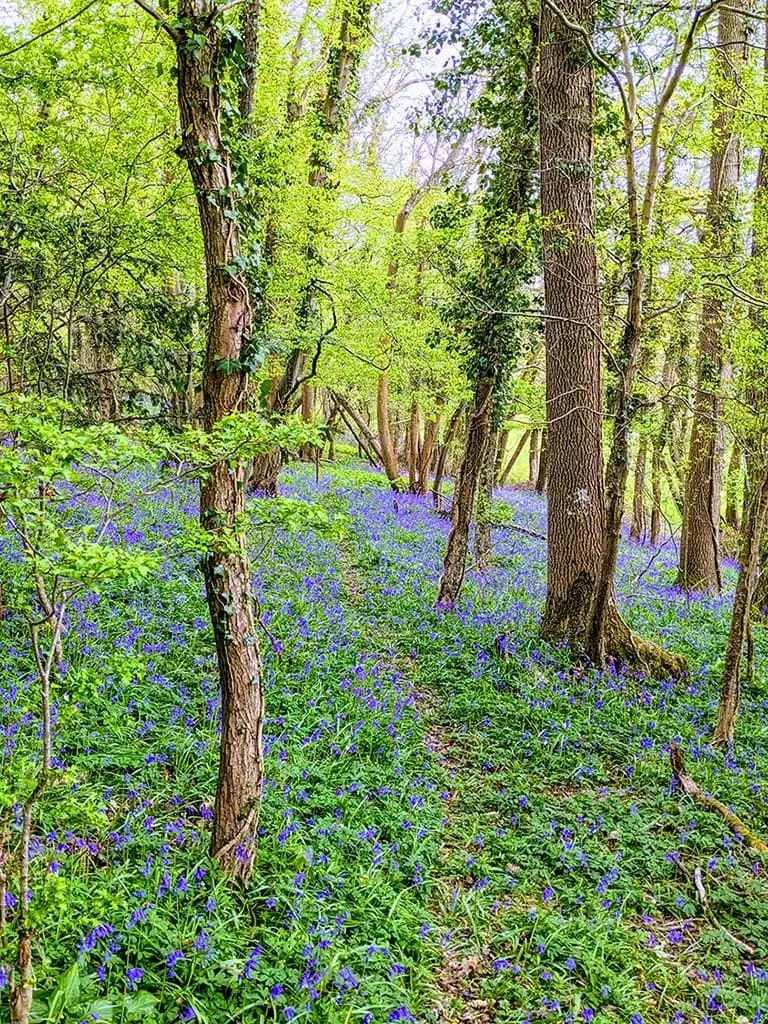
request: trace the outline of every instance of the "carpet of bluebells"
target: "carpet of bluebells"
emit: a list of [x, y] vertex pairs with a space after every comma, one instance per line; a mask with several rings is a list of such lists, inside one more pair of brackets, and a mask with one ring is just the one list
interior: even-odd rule
[[[66, 672], [55, 688], [57, 784], [42, 803], [32, 845], [37, 1021], [283, 1022], [499, 1021], [627, 1022], [638, 1024], [768, 1021], [768, 861], [745, 847], [717, 816], [688, 800], [670, 778], [669, 743], [680, 742], [698, 784], [734, 807], [756, 833], [768, 836], [768, 641], [756, 630], [756, 671], [743, 702], [736, 749], [724, 753], [709, 746], [736, 569], [726, 564], [723, 598], [688, 598], [675, 587], [675, 547], [624, 543], [618, 581], [621, 606], [633, 628], [690, 658], [691, 678], [676, 684], [580, 669], [536, 637], [545, 584], [544, 541], [506, 527], [494, 531], [494, 564], [482, 574], [471, 572], [457, 611], [436, 611], [433, 601], [448, 524], [421, 498], [391, 493], [380, 476], [349, 467], [315, 476], [300, 466], [284, 474], [282, 491], [347, 515], [342, 540], [304, 531], [254, 536], [254, 589], [263, 611], [267, 686], [267, 776], [254, 881], [245, 893], [227, 885], [206, 852], [216, 774], [218, 702], [212, 639], [195, 558], [178, 542], [198, 505], [191, 486], [144, 499], [138, 478], [133, 519], [120, 538], [167, 556], [162, 573], [133, 591], [85, 596], [70, 609], [65, 640]], [[4, 802], [39, 754], [39, 717], [29, 644], [10, 620], [0, 632], [0, 721]], [[537, 534], [544, 530], [546, 503], [538, 494], [502, 491], [517, 524]], [[6, 988], [18, 887], [11, 879], [0, 946], [0, 988]], [[18, 829], [21, 793], [17, 793], [8, 829]]]

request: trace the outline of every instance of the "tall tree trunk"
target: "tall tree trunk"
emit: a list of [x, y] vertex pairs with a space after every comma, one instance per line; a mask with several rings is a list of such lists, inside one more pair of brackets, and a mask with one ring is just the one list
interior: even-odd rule
[[662, 515], [662, 498], [661, 469], [662, 455], [661, 450], [662, 440], [660, 436], [654, 435], [653, 441], [651, 478], [652, 500], [650, 535], [651, 546], [656, 547], [659, 543], [661, 535]]
[[630, 534], [632, 538], [640, 541], [644, 539], [647, 527], [647, 520], [645, 498], [645, 482], [648, 442], [647, 436], [644, 434], [640, 439], [636, 456], [634, 480], [632, 515]]
[[492, 541], [491, 522], [490, 518], [493, 496], [494, 472], [497, 437], [497, 430], [491, 430], [487, 443], [480, 474], [477, 504], [475, 539], [475, 561], [477, 569], [482, 571], [488, 568], [491, 562], [492, 554]]
[[741, 488], [740, 483], [742, 457], [738, 444], [734, 443], [731, 453], [726, 482], [726, 500], [725, 521], [733, 530], [738, 530], [740, 523], [740, 514], [739, 505]]
[[390, 483], [394, 484], [400, 477], [398, 460], [391, 434], [389, 416], [389, 382], [387, 372], [382, 372], [379, 376], [377, 386], [377, 426], [382, 460], [384, 468]]
[[420, 496], [425, 496], [429, 493], [430, 479], [430, 470], [433, 462], [440, 422], [440, 413], [438, 412], [425, 423], [424, 438], [420, 455], [417, 492]]
[[409, 429], [408, 458], [408, 474], [409, 488], [411, 492], [415, 492], [418, 480], [419, 454], [420, 426], [420, 410], [417, 402], [414, 400], [411, 405]]
[[529, 466], [528, 474], [530, 484], [535, 487], [539, 475], [540, 445], [541, 431], [537, 428], [533, 428], [530, 434], [530, 442], [528, 466]]
[[532, 436], [531, 431], [525, 431], [521, 436], [506, 466], [500, 476], [498, 483], [500, 487], [504, 486], [527, 442], [530, 436]]
[[[687, 589], [718, 592], [721, 588], [719, 557], [723, 447], [721, 415], [725, 332], [734, 302], [720, 287], [707, 287], [704, 293], [698, 348], [695, 408], [688, 460], [680, 551], [679, 584]], [[741, 75], [746, 49], [746, 5], [742, 1], [718, 7], [718, 36], [714, 64], [715, 86], [709, 194], [704, 245], [710, 256], [719, 268], [725, 270], [740, 246], [736, 215], [740, 176], [740, 140], [737, 116], [741, 98]]]
[[465, 408], [465, 403], [461, 401], [456, 408], [448, 424], [439, 453], [432, 486], [433, 501], [439, 512], [442, 508], [442, 500], [441, 487], [450, 450], [460, 427]]
[[[302, 385], [301, 394], [301, 413], [302, 421], [306, 423], [312, 423], [314, 419], [315, 403], [315, 389], [313, 384], [306, 382]], [[300, 458], [304, 461], [314, 461], [316, 452], [316, 447], [311, 444], [304, 444], [300, 451]]]
[[547, 489], [550, 469], [550, 459], [549, 432], [545, 427], [541, 434], [541, 444], [539, 453], [537, 473], [535, 483], [535, 490], [541, 494]]
[[503, 467], [510, 432], [508, 428], [499, 431], [496, 447], [493, 471], [493, 477], [494, 481], [498, 481], [501, 475]]
[[741, 688], [740, 676], [744, 647], [748, 637], [751, 610], [754, 599], [760, 560], [761, 543], [768, 513], [768, 469], [762, 466], [762, 479], [757, 479], [744, 517], [739, 575], [734, 600], [730, 632], [725, 658], [717, 720], [713, 736], [713, 743], [729, 743], [733, 741], [740, 700]]
[[479, 477], [489, 438], [494, 394], [494, 378], [484, 378], [476, 381], [464, 455], [454, 491], [452, 514], [452, 522], [447, 544], [442, 575], [438, 586], [437, 605], [446, 608], [453, 607], [458, 598], [465, 575], [471, 523], [473, 518]]
[[[263, 774], [262, 732], [264, 707], [262, 666], [256, 628], [249, 561], [242, 529], [245, 489], [244, 466], [224, 460], [215, 464], [201, 485], [200, 517], [210, 548], [203, 560], [206, 595], [215, 638], [221, 694], [221, 726], [220, 759], [211, 847], [227, 874], [245, 881], [252, 871], [256, 825]], [[251, 329], [251, 305], [243, 274], [227, 272], [241, 260], [240, 235], [232, 190], [233, 171], [221, 130], [221, 93], [219, 67], [222, 41], [221, 25], [211, 0], [179, 0], [179, 19], [186, 27], [176, 30], [177, 86], [184, 149], [197, 200], [205, 254], [208, 313], [207, 335], [202, 383], [205, 429], [211, 432], [224, 417], [239, 410], [247, 387], [247, 375], [239, 368], [244, 342]], [[196, 47], [187, 45], [194, 33]]]

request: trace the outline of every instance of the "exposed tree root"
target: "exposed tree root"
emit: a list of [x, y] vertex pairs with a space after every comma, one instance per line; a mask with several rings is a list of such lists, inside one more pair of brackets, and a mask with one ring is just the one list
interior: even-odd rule
[[640, 671], [654, 679], [682, 679], [688, 674], [688, 667], [686, 659], [680, 655], [665, 650], [656, 644], [641, 637], [632, 631], [623, 619], [614, 604], [608, 611], [605, 633], [605, 652], [606, 656], [634, 671]]
[[677, 780], [685, 793], [702, 806], [720, 815], [729, 827], [742, 841], [746, 845], [753, 849], [763, 853], [768, 853], [768, 844], [754, 834], [739, 817], [729, 810], [727, 806], [720, 801], [704, 792], [685, 770], [684, 754], [678, 744], [672, 744], [670, 751], [670, 759], [673, 772]]

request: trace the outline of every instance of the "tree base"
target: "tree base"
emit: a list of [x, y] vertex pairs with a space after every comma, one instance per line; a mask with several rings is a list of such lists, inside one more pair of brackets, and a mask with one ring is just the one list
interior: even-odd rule
[[674, 679], [678, 680], [686, 677], [688, 673], [688, 665], [686, 659], [680, 655], [669, 652], [652, 642], [633, 632], [620, 615], [617, 608], [613, 606], [608, 613], [605, 631], [605, 656], [633, 671], [640, 672], [651, 678], [658, 680]]

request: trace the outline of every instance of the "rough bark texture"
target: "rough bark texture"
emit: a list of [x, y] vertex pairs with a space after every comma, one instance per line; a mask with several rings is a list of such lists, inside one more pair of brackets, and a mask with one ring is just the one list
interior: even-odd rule
[[757, 481], [749, 501], [743, 524], [739, 575], [735, 592], [729, 637], [725, 658], [717, 720], [713, 737], [713, 743], [729, 743], [733, 741], [741, 694], [741, 664], [750, 626], [750, 616], [755, 593], [760, 561], [761, 544], [768, 513], [768, 471], [764, 471], [761, 480]]
[[473, 518], [480, 473], [489, 439], [494, 391], [494, 378], [483, 378], [475, 384], [472, 411], [470, 417], [464, 455], [456, 484], [453, 501], [452, 522], [447, 544], [442, 575], [438, 586], [437, 605], [444, 607], [452, 607], [458, 598], [465, 575], [471, 523]]
[[[261, 660], [256, 631], [249, 562], [240, 524], [244, 513], [245, 480], [243, 467], [218, 462], [201, 485], [201, 524], [209, 534], [210, 550], [203, 563], [207, 600], [215, 637], [222, 705], [220, 759], [211, 847], [226, 872], [243, 881], [251, 874], [263, 772], [262, 727], [264, 708]], [[232, 175], [230, 159], [221, 134], [219, 65], [221, 36], [211, 0], [180, 0], [179, 13], [206, 44], [192, 50], [183, 35], [177, 41], [178, 99], [185, 153], [198, 204], [205, 253], [208, 315], [206, 346], [202, 382], [205, 429], [211, 431], [222, 418], [240, 408], [248, 384], [244, 371], [225, 368], [240, 363], [243, 345], [251, 327], [252, 310], [243, 275], [226, 273], [241, 255], [239, 232], [231, 195]]]
[[648, 438], [644, 435], [640, 440], [636, 457], [634, 479], [632, 514], [630, 536], [634, 539], [641, 541], [645, 538], [647, 526], [647, 519], [645, 499], [645, 480], [648, 445]]
[[[581, 649], [602, 551], [603, 509], [603, 477], [600, 352], [601, 322], [594, 233], [593, 147], [594, 67], [578, 34], [565, 27], [556, 13], [544, 3], [541, 13], [541, 45], [539, 89], [541, 204], [543, 219], [546, 363], [546, 398], [549, 458], [549, 492], [547, 594], [541, 634]], [[587, 0], [570, 0], [562, 6], [568, 17], [592, 34], [594, 27], [594, 6]]]
[[[720, 393], [723, 373], [723, 347], [732, 300], [722, 288], [705, 288], [699, 335], [695, 411], [689, 450], [680, 551], [679, 584], [688, 589], [703, 591], [720, 591], [719, 555], [723, 448]], [[716, 265], [725, 270], [739, 243], [735, 221], [740, 175], [740, 139], [738, 133], [737, 112], [740, 101], [741, 74], [746, 48], [746, 20], [741, 12], [747, 6], [743, 1], [719, 7], [718, 36], [714, 64], [714, 91], [715, 117], [712, 129], [709, 196], [704, 246]]]

